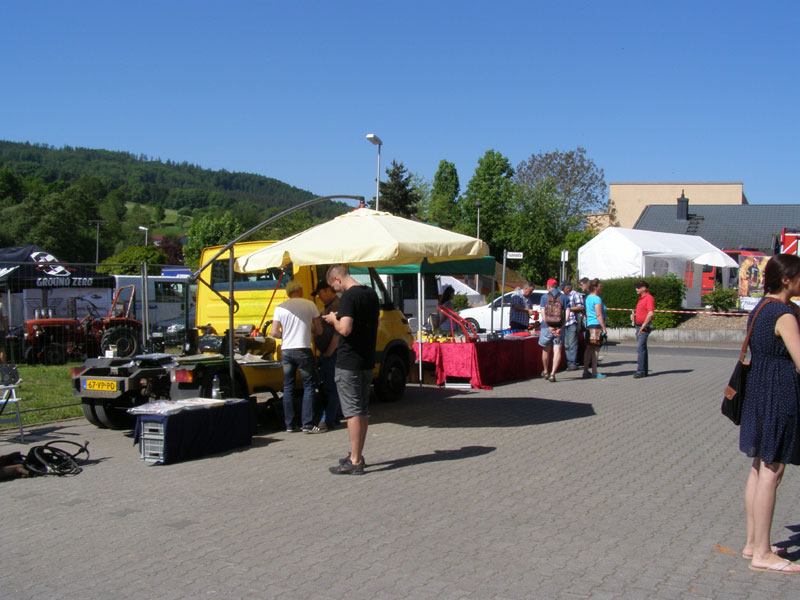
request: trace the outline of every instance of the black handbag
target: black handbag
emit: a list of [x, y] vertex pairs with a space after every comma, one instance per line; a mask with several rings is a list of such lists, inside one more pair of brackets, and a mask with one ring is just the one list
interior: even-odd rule
[[728, 384], [725, 388], [721, 407], [721, 412], [736, 425], [740, 425], [741, 421], [742, 409], [747, 376], [751, 367], [751, 362], [745, 362], [750, 336], [758, 314], [763, 307], [771, 301], [778, 301], [771, 298], [766, 298], [758, 307], [753, 315], [745, 337], [738, 361], [731, 376]]

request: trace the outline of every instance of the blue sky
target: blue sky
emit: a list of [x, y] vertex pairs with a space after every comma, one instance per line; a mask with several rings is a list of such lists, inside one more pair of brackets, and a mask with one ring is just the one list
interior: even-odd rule
[[503, 154], [515, 166], [535, 153], [583, 147], [605, 174], [606, 182], [742, 181], [750, 203], [799, 203], [797, 190], [800, 2], [479, 2], [470, 0], [384, 3], [357, 0], [317, 2], [64, 1], [3, 2], [0, 14], [0, 139], [116, 150], [273, 177], [318, 194], [374, 195], [377, 153], [364, 135], [373, 131], [383, 140], [382, 173], [392, 158], [431, 181], [442, 158], [456, 163], [463, 192], [481, 156], [491, 148]]

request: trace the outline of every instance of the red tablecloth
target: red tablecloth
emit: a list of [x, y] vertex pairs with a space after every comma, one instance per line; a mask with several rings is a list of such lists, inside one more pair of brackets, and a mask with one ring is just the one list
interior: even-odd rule
[[[542, 350], [538, 343], [538, 335], [521, 338], [507, 338], [495, 341], [468, 343], [423, 343], [423, 361], [434, 363], [438, 385], [445, 383], [447, 377], [469, 378], [472, 387], [478, 389], [491, 389], [492, 385], [507, 381], [529, 378], [540, 374], [542, 370]], [[419, 360], [419, 344], [415, 343], [414, 348]], [[562, 353], [561, 368], [566, 361]]]

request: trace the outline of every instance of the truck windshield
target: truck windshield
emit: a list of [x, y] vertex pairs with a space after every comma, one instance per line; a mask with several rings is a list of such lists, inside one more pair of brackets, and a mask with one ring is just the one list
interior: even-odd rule
[[391, 298], [388, 293], [380, 278], [374, 269], [370, 268], [368, 272], [363, 274], [359, 273], [351, 273], [352, 277], [357, 281], [362, 284], [372, 288], [377, 293], [380, 304], [384, 309], [389, 308], [389, 309], [393, 308], [393, 304]]
[[[271, 290], [276, 288], [283, 289], [293, 276], [292, 264], [287, 267], [282, 279], [280, 279], [281, 269], [275, 268], [268, 269], [264, 272], [252, 273], [244, 273], [234, 272], [234, 290]], [[210, 284], [214, 290], [224, 291], [229, 288], [229, 259], [218, 259], [212, 264]], [[279, 278], [281, 283], [278, 285]]]

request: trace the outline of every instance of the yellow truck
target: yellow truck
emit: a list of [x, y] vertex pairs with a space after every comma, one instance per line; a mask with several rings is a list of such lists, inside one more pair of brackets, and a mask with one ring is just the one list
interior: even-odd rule
[[[305, 297], [309, 298], [318, 281], [324, 277], [329, 265], [266, 270], [258, 273], [234, 273], [233, 284], [234, 365], [232, 381], [230, 375], [230, 288], [229, 252], [225, 252], [199, 273], [194, 330], [196, 341], [185, 355], [147, 354], [128, 359], [112, 358], [88, 359], [82, 367], [73, 370], [74, 395], [81, 397], [84, 416], [96, 426], [118, 429], [130, 427], [132, 422], [127, 409], [151, 400], [211, 397], [213, 386], [218, 385], [224, 397], [248, 398], [263, 409], [280, 411], [283, 382], [279, 341], [268, 336], [268, 325], [277, 306], [286, 299], [285, 286], [293, 278], [302, 282]], [[410, 368], [414, 361], [412, 334], [407, 320], [401, 311], [394, 307], [391, 297], [377, 273], [370, 268], [366, 274], [354, 275], [360, 282], [373, 288], [377, 293], [381, 304], [374, 385], [376, 399], [388, 401], [398, 400], [403, 396]], [[235, 259], [274, 242], [238, 242], [232, 247]], [[204, 248], [200, 264], [205, 265], [223, 246]]]

